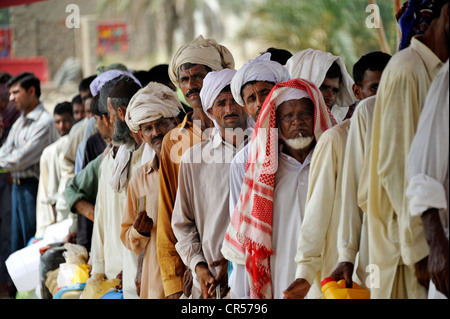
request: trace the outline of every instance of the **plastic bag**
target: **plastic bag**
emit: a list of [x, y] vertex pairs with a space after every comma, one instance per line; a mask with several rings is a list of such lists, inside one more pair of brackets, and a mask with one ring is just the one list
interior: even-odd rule
[[72, 284], [72, 280], [74, 275], [74, 271], [77, 265], [66, 263], [61, 263], [59, 266], [59, 273], [57, 279], [57, 284], [58, 288], [60, 288], [68, 286]]
[[75, 244], [68, 243], [64, 243], [64, 248], [67, 250], [63, 254], [67, 264], [73, 264], [77, 265], [82, 264], [86, 264], [88, 259], [88, 254], [87, 249], [83, 246]]
[[81, 299], [99, 299], [108, 292], [112, 290], [115, 290], [117, 286], [121, 283], [121, 280], [116, 278], [108, 280], [102, 279], [103, 275], [93, 274], [86, 282], [85, 288], [81, 296]]
[[72, 283], [85, 283], [89, 278], [89, 273], [91, 266], [86, 264], [80, 264], [79, 266], [78, 264], [74, 270], [73, 276]]

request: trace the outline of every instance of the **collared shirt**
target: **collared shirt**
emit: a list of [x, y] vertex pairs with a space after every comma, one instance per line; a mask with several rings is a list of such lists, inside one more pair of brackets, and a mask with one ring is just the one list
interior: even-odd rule
[[[183, 154], [180, 165], [178, 191], [172, 218], [172, 228], [177, 239], [176, 248], [184, 263], [192, 269], [194, 278], [194, 284], [192, 294], [194, 299], [201, 295], [200, 285], [194, 271], [196, 266], [200, 262], [210, 263], [224, 257], [220, 251], [226, 229], [230, 219], [229, 210], [229, 168], [232, 160], [236, 153], [243, 145], [238, 148], [222, 139], [221, 133], [217, 133], [212, 137], [201, 143], [194, 146]], [[217, 275], [217, 269], [210, 269], [213, 276]]]
[[178, 174], [181, 156], [189, 148], [206, 139], [200, 127], [191, 121], [192, 112], [189, 112], [185, 117], [182, 123], [167, 133], [163, 140], [160, 159], [159, 183], [160, 187], [159, 191], [158, 210], [157, 243], [157, 253], [161, 271], [165, 293], [168, 296], [182, 291], [185, 267], [176, 250], [175, 245], [177, 241], [174, 235], [171, 224], [172, 214], [175, 201], [177, 195], [178, 181]]
[[336, 266], [338, 258], [338, 252], [336, 248], [336, 244], [340, 222], [340, 217], [342, 181], [342, 169], [350, 120], [346, 120], [324, 132], [317, 143], [312, 157], [308, 182], [308, 192], [304, 217], [299, 238], [297, 252], [294, 259], [297, 263], [296, 278], [305, 278], [312, 287], [306, 296], [309, 298], [319, 298], [323, 297], [321, 290], [321, 280], [331, 274]]
[[378, 243], [369, 247], [370, 263], [380, 265], [381, 276], [378, 289], [371, 289], [371, 298], [418, 298], [426, 296], [425, 289], [418, 284], [413, 270], [408, 277], [402, 277], [403, 286], [394, 288], [392, 284], [398, 274], [397, 269], [398, 265], [405, 264], [411, 266], [428, 255], [428, 245], [424, 236], [422, 223], [419, 217], [411, 217], [408, 210], [408, 205], [405, 193], [407, 184], [405, 163], [423, 105], [431, 83], [443, 64], [433, 52], [417, 38], [413, 38], [409, 47], [397, 53], [391, 58], [382, 75], [377, 95], [373, 123], [372, 136], [369, 153], [368, 196], [367, 209], [369, 242]]
[[[158, 214], [158, 207], [159, 181], [158, 160], [155, 155], [154, 158], [139, 168], [132, 177], [128, 184], [127, 197], [122, 218], [121, 231], [120, 237], [124, 246], [136, 255], [138, 255], [145, 250], [143, 259], [141, 281], [140, 299], [164, 299], [165, 297], [156, 249], [156, 238]], [[143, 207], [153, 222], [153, 226], [150, 232], [150, 236], [146, 236], [138, 232], [133, 226], [136, 217], [139, 213], [140, 205]], [[139, 202], [144, 200], [144, 204]]]
[[56, 141], [59, 135], [55, 127], [53, 117], [44, 107], [41, 102], [28, 114], [22, 113], [13, 125], [5, 143], [0, 149], [0, 168], [5, 169], [10, 172], [13, 178], [27, 178], [32, 177], [39, 178], [39, 163], [40, 157], [44, 148]]

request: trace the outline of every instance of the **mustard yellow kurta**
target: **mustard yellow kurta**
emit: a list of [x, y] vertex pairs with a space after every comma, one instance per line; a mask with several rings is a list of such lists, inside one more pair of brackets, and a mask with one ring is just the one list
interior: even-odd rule
[[304, 219], [302, 223], [296, 256], [297, 267], [296, 278], [305, 278], [312, 286], [306, 298], [322, 298], [321, 285], [321, 280], [329, 276], [337, 265], [338, 255], [336, 244], [340, 218], [342, 167], [350, 120], [346, 120], [324, 132], [317, 143], [312, 158], [308, 182], [308, 192]]
[[175, 247], [177, 241], [171, 226], [172, 214], [176, 197], [178, 185], [178, 174], [181, 156], [188, 149], [194, 145], [206, 139], [200, 127], [191, 121], [192, 111], [185, 116], [185, 118], [182, 123], [165, 135], [162, 145], [160, 160], [159, 182], [160, 186], [159, 192], [158, 211], [157, 240], [157, 253], [166, 297], [175, 293], [181, 292], [183, 285], [183, 278], [185, 267]]
[[[127, 193], [127, 197], [122, 218], [121, 231], [120, 237], [125, 247], [133, 252], [138, 256], [141, 252], [145, 250], [143, 259], [140, 296], [141, 299], [163, 299], [165, 298], [159, 264], [156, 251], [156, 235], [157, 231], [159, 182], [158, 163], [157, 156], [152, 159], [138, 169], [129, 181]], [[149, 237], [141, 234], [133, 227], [134, 221], [139, 212], [139, 200], [144, 200], [146, 213], [153, 221], [153, 225]]]
[[413, 38], [409, 47], [394, 55], [384, 70], [377, 93], [369, 158], [367, 215], [368, 219], [369, 251], [370, 263], [379, 268], [379, 281], [376, 277], [371, 292], [371, 298], [426, 298], [426, 290], [417, 283], [413, 265], [428, 255], [428, 246], [426, 242], [420, 217], [410, 217], [407, 200], [405, 194], [407, 182], [405, 163], [427, 92], [433, 79], [443, 64], [436, 55], [417, 38]]

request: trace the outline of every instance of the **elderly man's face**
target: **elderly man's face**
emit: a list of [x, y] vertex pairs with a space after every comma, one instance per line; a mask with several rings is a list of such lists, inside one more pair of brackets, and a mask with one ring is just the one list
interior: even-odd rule
[[279, 105], [276, 112], [277, 121], [279, 132], [283, 139], [294, 140], [300, 137], [307, 137], [309, 138], [314, 136], [314, 103], [308, 98], [301, 98], [303, 99], [288, 100]]
[[244, 109], [235, 101], [231, 92], [221, 92], [217, 97], [214, 102], [212, 107], [208, 111], [211, 115], [216, 121], [220, 128], [225, 129], [229, 128], [233, 129], [238, 127], [244, 129], [246, 128], [246, 115]]
[[203, 86], [203, 80], [208, 72], [204, 65], [198, 64], [186, 69], [181, 65], [178, 76], [179, 78], [180, 89], [185, 97], [186, 101], [191, 107], [196, 108], [202, 108], [200, 97], [200, 91]]
[[270, 92], [274, 85], [273, 83], [264, 81], [259, 81], [255, 82], [252, 82], [244, 85], [242, 92], [242, 98], [244, 102], [244, 108], [248, 115], [252, 117], [252, 119], [256, 122], [260, 112], [262, 106], [266, 98]]
[[143, 141], [149, 145], [155, 152], [159, 154], [161, 150], [162, 142], [165, 135], [172, 129], [176, 126], [176, 122], [175, 118], [161, 118], [156, 120], [147, 122], [140, 125], [140, 129], [138, 132], [139, 136], [143, 139]]

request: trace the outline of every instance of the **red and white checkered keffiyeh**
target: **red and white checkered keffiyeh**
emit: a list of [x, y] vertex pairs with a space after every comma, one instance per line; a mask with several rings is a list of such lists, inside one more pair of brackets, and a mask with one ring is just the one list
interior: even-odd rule
[[276, 127], [276, 109], [281, 102], [282, 96], [286, 94], [288, 90], [296, 89], [308, 92], [315, 106], [314, 125], [314, 133], [316, 142], [324, 131], [336, 124], [335, 120], [330, 113], [318, 88], [311, 82], [301, 79], [296, 79], [276, 84], [264, 102], [253, 132], [250, 150], [243, 183], [239, 200], [236, 206], [226, 233], [222, 249], [223, 255], [229, 260], [238, 264], [245, 264], [249, 278], [251, 298], [272, 298], [270, 258], [273, 252], [272, 243], [273, 198], [275, 183], [275, 176], [278, 160], [278, 137]]

